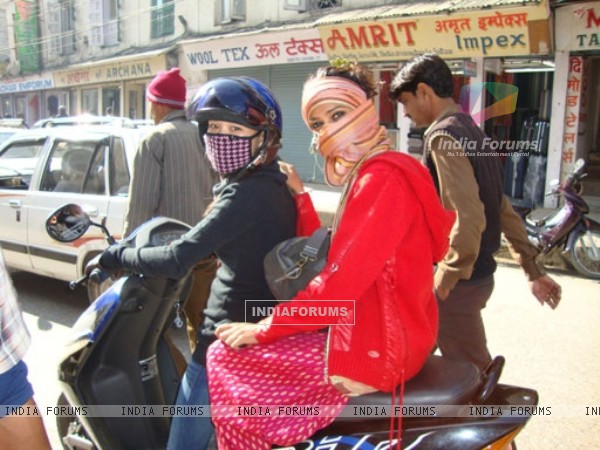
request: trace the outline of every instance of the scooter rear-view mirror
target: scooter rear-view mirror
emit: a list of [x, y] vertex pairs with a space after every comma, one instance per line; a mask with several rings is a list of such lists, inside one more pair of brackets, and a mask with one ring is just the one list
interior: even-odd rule
[[73, 204], [66, 204], [58, 209], [50, 215], [46, 222], [46, 231], [50, 237], [60, 242], [72, 242], [82, 237], [92, 224], [90, 218], [79, 205]]

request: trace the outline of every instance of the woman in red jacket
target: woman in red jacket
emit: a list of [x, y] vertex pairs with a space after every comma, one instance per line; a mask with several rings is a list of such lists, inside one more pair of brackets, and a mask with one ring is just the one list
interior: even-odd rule
[[[430, 176], [424, 167], [412, 157], [392, 150], [372, 99], [376, 93], [370, 72], [364, 66], [343, 63], [321, 69], [305, 83], [302, 102], [303, 121], [313, 131], [315, 147], [324, 159], [325, 178], [331, 185], [345, 185], [333, 227], [326, 267], [291, 301], [280, 304], [260, 326], [238, 323], [222, 324], [215, 333], [219, 339], [208, 351], [208, 372], [212, 411], [220, 449], [268, 449], [273, 444], [288, 445], [305, 439], [332, 421], [351, 395], [360, 395], [378, 390], [390, 392], [419, 371], [434, 346], [437, 333], [437, 309], [433, 291], [433, 265], [445, 255], [454, 215], [441, 206]], [[300, 233], [308, 235], [319, 225], [310, 199], [292, 172], [288, 185], [295, 190]], [[330, 304], [324, 300], [354, 300], [354, 308], [349, 314], [329, 318], [329, 326], [323, 324], [323, 317], [290, 313]], [[263, 406], [262, 413], [252, 417], [228, 414], [218, 405]], [[318, 407], [314, 409], [280, 409], [286, 405]]]

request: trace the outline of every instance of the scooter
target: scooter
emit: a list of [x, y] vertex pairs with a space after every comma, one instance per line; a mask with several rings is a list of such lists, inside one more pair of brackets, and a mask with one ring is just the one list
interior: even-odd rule
[[[175, 368], [172, 355], [167, 347], [164, 336], [181, 306], [180, 298], [186, 298], [187, 276], [179, 280], [130, 274], [121, 278], [95, 300], [75, 323], [59, 369], [59, 376], [63, 391], [57, 407], [63, 412], [57, 418], [57, 426], [65, 448], [114, 450], [127, 449], [163, 449], [166, 445], [170, 422], [170, 414], [150, 414], [150, 408], [162, 405], [169, 411], [174, 403], [180, 377]], [[390, 438], [390, 417], [402, 415], [402, 447], [422, 449], [506, 449], [533, 414], [537, 414], [538, 396], [536, 390], [498, 384], [504, 361], [503, 357], [497, 357], [483, 373], [471, 364], [431, 355], [420, 373], [405, 384], [401, 404], [394, 407], [391, 395], [380, 392], [353, 398], [333, 423], [305, 441], [279, 450], [338, 449], [380, 449], [395, 448], [397, 437]], [[77, 242], [91, 225], [102, 228], [109, 242], [114, 242], [105, 227], [90, 220], [81, 207], [69, 203], [51, 214], [46, 224], [48, 234], [61, 242]], [[135, 248], [164, 245], [188, 231], [190, 227], [173, 219], [156, 218], [142, 225], [120, 244]], [[72, 283], [72, 288], [84, 282], [102, 282], [104, 276], [99, 270]]]
[[586, 175], [584, 171], [585, 163], [581, 158], [575, 162], [573, 169], [561, 184], [557, 184], [547, 195], [561, 196], [564, 205], [551, 215], [536, 220], [530, 217], [531, 208], [514, 207], [515, 211], [521, 216], [524, 221], [529, 240], [540, 249], [543, 254], [547, 254], [556, 249], [560, 249], [566, 256], [578, 273], [585, 277], [593, 279], [600, 279], [600, 224], [586, 216], [589, 212], [589, 207], [581, 196], [582, 186], [580, 182]]
[[[82, 314], [73, 326], [70, 340], [67, 344], [59, 366], [59, 379], [63, 391], [57, 402], [57, 428], [65, 449], [160, 449], [166, 446], [171, 419], [163, 415], [148, 417], [142, 409], [148, 405], [174, 405], [181, 375], [176, 368], [172, 354], [165, 340], [165, 332], [178, 317], [182, 306], [180, 299], [187, 297], [188, 277], [177, 280], [131, 274], [121, 278], [95, 300]], [[51, 214], [46, 223], [47, 234], [61, 242], [77, 242], [91, 225], [102, 229], [109, 244], [116, 242], [103, 225], [92, 221], [79, 205], [67, 204]], [[165, 245], [190, 230], [190, 226], [172, 219], [156, 218], [141, 226], [120, 244], [135, 247]], [[73, 289], [86, 282], [103, 283], [109, 275], [95, 269], [89, 276], [85, 275], [68, 285]], [[118, 404], [141, 414], [119, 415]], [[99, 410], [101, 404], [105, 410]]]

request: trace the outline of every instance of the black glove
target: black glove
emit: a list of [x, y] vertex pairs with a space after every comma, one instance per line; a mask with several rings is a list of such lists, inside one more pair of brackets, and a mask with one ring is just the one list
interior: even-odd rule
[[86, 275], [90, 276], [95, 269], [108, 273], [114, 279], [118, 278], [124, 273], [119, 263], [119, 260], [116, 254], [118, 251], [118, 245], [113, 245], [108, 248], [102, 253], [96, 256], [87, 263], [84, 271]]

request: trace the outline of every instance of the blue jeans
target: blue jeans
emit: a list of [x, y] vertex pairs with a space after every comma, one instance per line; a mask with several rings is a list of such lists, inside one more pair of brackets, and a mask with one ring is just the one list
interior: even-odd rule
[[[0, 405], [7, 406], [21, 406], [26, 403], [29, 399], [33, 397], [33, 389], [27, 377], [28, 373], [28, 369], [25, 363], [21, 360], [14, 366], [4, 373], [0, 374]], [[0, 418], [5, 417], [7, 408], [0, 408]]]
[[[167, 446], [167, 450], [205, 450], [207, 447], [214, 433], [214, 429], [209, 415], [204, 417], [192, 416], [187, 416], [173, 417]], [[182, 379], [176, 401], [176, 406], [209, 405], [209, 398], [206, 368], [192, 359], [189, 363]]]

